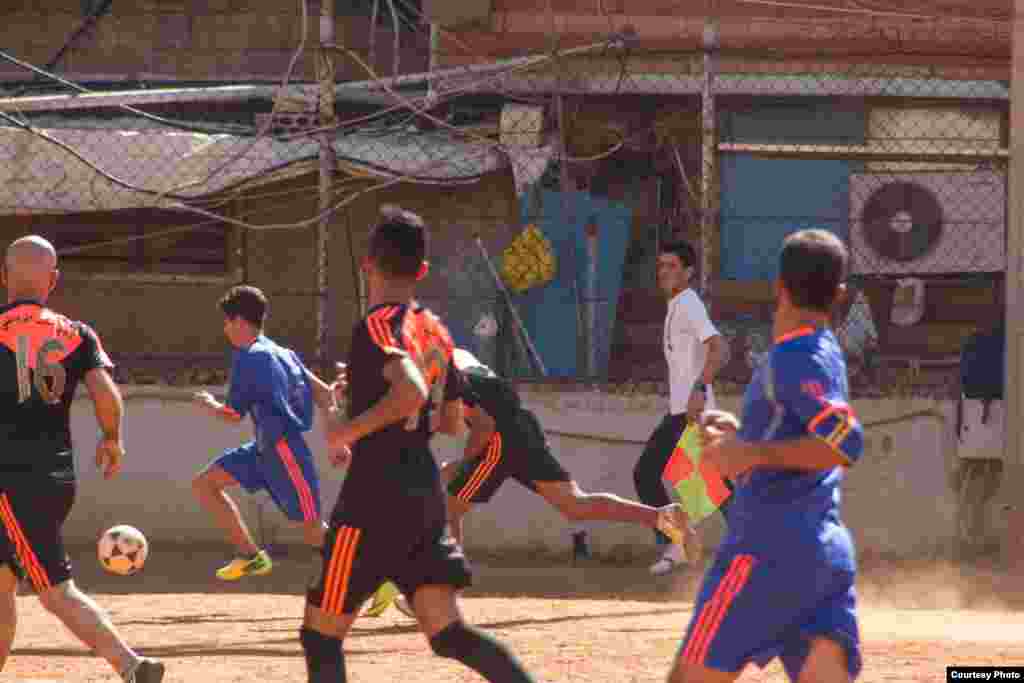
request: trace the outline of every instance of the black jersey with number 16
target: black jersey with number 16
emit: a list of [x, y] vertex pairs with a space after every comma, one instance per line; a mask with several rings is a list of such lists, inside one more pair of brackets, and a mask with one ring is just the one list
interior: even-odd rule
[[72, 444], [70, 430], [70, 406], [78, 385], [91, 369], [113, 367], [97, 336], [88, 325], [67, 318], [35, 302], [17, 301], [0, 308], [0, 447], [0, 474], [61, 472], [73, 470]]

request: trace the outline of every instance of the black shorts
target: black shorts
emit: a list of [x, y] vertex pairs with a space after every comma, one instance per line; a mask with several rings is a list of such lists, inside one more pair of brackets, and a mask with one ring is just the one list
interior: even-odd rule
[[307, 602], [329, 613], [350, 615], [358, 612], [364, 602], [386, 581], [392, 581], [410, 599], [422, 585], [445, 585], [460, 589], [470, 586], [472, 581], [471, 570], [461, 548], [448, 533], [444, 501], [439, 492], [432, 491], [422, 496], [407, 496], [393, 509], [388, 508], [387, 502], [378, 502], [380, 521], [361, 525], [332, 521], [321, 555], [321, 566], [307, 593]]
[[523, 409], [518, 416], [516, 428], [504, 432], [496, 431], [480, 456], [463, 459], [448, 487], [448, 495], [468, 504], [483, 503], [490, 500], [507, 478], [512, 478], [531, 490], [537, 491], [536, 482], [569, 482], [571, 478], [552, 453], [539, 421], [533, 413]]
[[0, 536], [0, 563], [8, 566], [21, 578], [27, 578], [37, 593], [71, 579], [71, 562], [63, 544], [62, 527], [72, 508], [75, 496], [76, 486], [73, 475], [62, 477], [39, 475], [28, 477], [18, 477], [16, 484], [5, 479], [0, 487], [0, 522], [5, 533]]

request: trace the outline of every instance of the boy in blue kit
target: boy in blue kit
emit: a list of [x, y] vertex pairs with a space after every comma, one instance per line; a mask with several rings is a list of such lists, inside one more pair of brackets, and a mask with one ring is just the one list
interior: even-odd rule
[[839, 487], [847, 468], [861, 458], [864, 432], [849, 403], [845, 360], [834, 335], [827, 327], [833, 306], [843, 293], [848, 253], [840, 239], [825, 231], [805, 229], [786, 238], [781, 252], [774, 325], [775, 345], [755, 373], [744, 397], [741, 423], [728, 413], [711, 411], [704, 417], [704, 457], [735, 482], [727, 533], [699, 591], [693, 616], [669, 678], [670, 683], [721, 683], [735, 681], [749, 662], [763, 667], [779, 656], [790, 679], [799, 683], [849, 683], [859, 675], [861, 661], [854, 585], [856, 566], [853, 539], [839, 518]]
[[248, 575], [264, 575], [272, 570], [272, 562], [268, 553], [256, 545], [235, 504], [226, 492], [227, 488], [241, 486], [251, 493], [264, 489], [290, 521], [302, 524], [305, 541], [316, 548], [322, 546], [326, 527], [322, 520], [318, 476], [313, 458], [303, 435], [312, 428], [314, 403], [326, 412], [333, 402], [332, 389], [307, 369], [294, 351], [280, 346], [262, 334], [268, 301], [259, 289], [249, 286], [238, 286], [231, 289], [218, 304], [225, 317], [224, 332], [235, 349], [228, 399], [223, 405], [206, 391], [195, 394], [195, 401], [213, 415], [229, 423], [239, 423], [247, 414], [253, 417], [255, 440], [227, 451], [207, 466], [193, 481], [193, 489], [201, 505], [213, 515], [239, 553], [233, 561], [216, 572], [218, 579], [233, 581]]

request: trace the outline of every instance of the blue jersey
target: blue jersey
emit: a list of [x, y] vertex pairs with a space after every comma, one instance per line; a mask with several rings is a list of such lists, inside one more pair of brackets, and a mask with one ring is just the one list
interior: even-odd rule
[[306, 368], [295, 352], [279, 345], [261, 334], [249, 347], [235, 351], [227, 406], [242, 416], [251, 415], [256, 433], [256, 444], [270, 452], [278, 441], [289, 434], [306, 432], [311, 429], [314, 415], [312, 391], [306, 376]]
[[790, 469], [759, 467], [741, 475], [737, 480], [729, 515], [729, 532], [724, 545], [786, 553], [810, 552], [815, 555], [822, 553], [831, 564], [853, 566], [854, 560], [848, 533], [839, 521], [840, 485], [846, 469], [860, 458], [864, 448], [863, 429], [850, 404], [845, 358], [831, 330], [806, 327], [780, 338], [755, 373], [744, 397], [740, 439], [749, 442], [785, 441], [810, 436], [822, 439], [839, 453], [846, 464], [826, 471], [799, 471]]

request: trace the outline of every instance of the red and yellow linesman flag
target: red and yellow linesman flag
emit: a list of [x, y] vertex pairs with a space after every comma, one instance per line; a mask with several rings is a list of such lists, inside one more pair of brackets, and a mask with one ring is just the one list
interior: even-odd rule
[[684, 431], [679, 440], [663, 471], [663, 479], [672, 491], [677, 502], [682, 505], [692, 524], [697, 524], [718, 509], [731, 493], [722, 476], [715, 466], [701, 460], [701, 437], [698, 424], [691, 423]]

